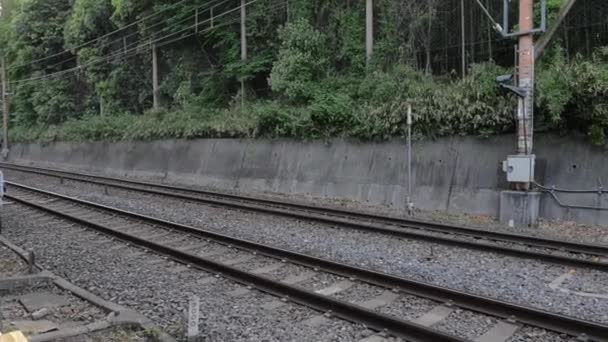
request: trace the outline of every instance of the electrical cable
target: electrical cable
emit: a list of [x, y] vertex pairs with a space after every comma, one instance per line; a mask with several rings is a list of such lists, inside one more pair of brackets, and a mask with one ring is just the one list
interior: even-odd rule
[[[156, 39], [136, 46], [129, 49], [122, 49], [118, 51], [102, 57], [99, 59], [79, 66], [54, 73], [41, 76], [34, 77], [8, 82], [11, 84], [16, 84], [35, 81], [56, 76], [61, 76], [65, 74], [83, 69], [86, 67], [101, 63], [104, 64], [109, 63], [112, 58], [123, 56], [128, 57], [150, 50], [155, 43], [162, 41], [167, 38], [209, 22], [223, 17], [240, 9], [242, 6], [240, 5], [235, 8], [226, 11], [218, 15], [200, 22], [187, 28], [164, 36]], [[164, 46], [169, 44], [189, 37], [196, 34], [205, 33], [220, 27], [232, 24], [239, 21], [241, 18], [236, 18], [231, 21], [215, 25], [204, 30], [192, 33], [164, 42], [156, 47]], [[260, 0], [252, 0], [244, 4], [245, 7]], [[284, 3], [273, 6], [272, 9], [275, 9], [284, 6]]]
[[[7, 70], [11, 70], [25, 66], [31, 65], [43, 61], [68, 53], [70, 53], [74, 50], [80, 49], [96, 42], [100, 40], [111, 36], [117, 33], [134, 26], [176, 7], [184, 2], [189, 0], [182, 0], [145, 17], [134, 22], [130, 23], [125, 26], [96, 38], [95, 38], [70, 49], [66, 49], [57, 53], [24, 63], [7, 68]], [[205, 7], [213, 7], [218, 6], [228, 1], [229, 0], [225, 0], [218, 4], [207, 3], [192, 10], [195, 11]], [[124, 39], [124, 38], [132, 36], [140, 33], [132, 33], [103, 45], [108, 45]], [[149, 28], [158, 26], [160, 23], [156, 23], [149, 27]], [[221, 0], [213, 0], [215, 3]]]
[[[199, 26], [206, 23], [226, 15], [240, 8], [242, 6], [238, 6], [236, 9], [232, 9], [213, 17], [197, 23], [179, 31], [166, 35], [158, 39], [152, 40], [149, 42], [145, 42], [142, 46], [146, 44], [152, 44], [159, 41]], [[161, 32], [174, 27], [186, 20], [182, 19], [177, 23], [175, 23], [170, 26], [164, 28]], [[138, 34], [139, 33], [134, 33], [108, 43], [107, 45], [123, 40], [127, 37]], [[75, 58], [74, 56], [69, 58], [53, 65], [54, 66], [61, 65]], [[214, 4], [212, 7], [218, 6], [224, 4], [229, 0], [224, 0], [219, 3]], [[259, 0], [255, 0], [245, 4], [245, 6], [256, 2]], [[20, 82], [20, 80], [9, 82], [14, 83]], [[190, 18], [194, 18], [194, 15], [189, 17]], [[213, 0], [217, 2], [221, 0], [219, 0]], [[210, 4], [208, 2], [206, 6]], [[131, 46], [135, 44], [130, 44]], [[129, 49], [124, 49], [125, 51]], [[39, 79], [38, 77], [34, 79]], [[144, 39], [147, 40], [147, 37]], [[201, 6], [200, 8], [205, 6]], [[137, 42], [134, 43], [137, 44]]]

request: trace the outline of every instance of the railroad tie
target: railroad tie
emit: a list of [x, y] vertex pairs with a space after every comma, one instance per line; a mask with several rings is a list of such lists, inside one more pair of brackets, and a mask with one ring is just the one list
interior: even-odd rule
[[[322, 295], [329, 296], [343, 291], [353, 286], [355, 284], [349, 280], [345, 280], [323, 289], [317, 290], [315, 292]], [[317, 315], [303, 321], [302, 323], [310, 327], [318, 327], [324, 325], [331, 320], [325, 315]]]
[[[317, 274], [312, 271], [308, 271], [298, 275], [291, 275], [281, 281], [282, 282], [289, 285], [294, 285], [303, 282], [312, 278]], [[280, 300], [274, 300], [269, 302], [268, 302], [261, 305], [261, 308], [265, 310], [274, 310], [283, 306], [288, 302]]]
[[198, 255], [203, 258], [206, 258], [214, 256], [223, 254], [229, 252], [225, 249], [214, 249], [216, 250], [212, 250], [200, 253]]
[[187, 236], [181, 236], [176, 238], [175, 238], [171, 240], [165, 241], [163, 241], [163, 244], [169, 246], [169, 245], [173, 245], [177, 243], [180, 243], [187, 239]]
[[358, 341], [359, 342], [387, 342], [389, 341], [385, 338], [377, 335], [374, 335], [367, 337]]
[[278, 262], [267, 266], [258, 268], [251, 271], [251, 273], [256, 274], [265, 274], [270, 273], [277, 270], [281, 268], [286, 264], [282, 262]]
[[439, 305], [428, 312], [419, 317], [413, 321], [414, 323], [428, 327], [429, 327], [441, 321], [449, 316], [454, 310], [455, 308], [444, 305]]
[[[125, 231], [126, 230], [121, 230], [121, 232], [127, 233], [127, 234], [136, 236], [143, 233], [149, 232], [149, 228], [144, 226], [133, 225], [132, 227]], [[117, 230], [119, 229], [115, 229], [113, 230]]]
[[242, 296], [252, 291], [249, 288], [245, 287], [238, 287], [238, 288], [227, 293], [227, 295], [228, 295], [232, 297], [237, 297]]
[[231, 266], [243, 263], [252, 260], [256, 256], [252, 254], [248, 254], [236, 258], [220, 262], [225, 265]]
[[283, 306], [287, 303], [280, 300], [274, 300], [269, 302], [268, 302], [261, 305], [261, 308], [265, 310], [274, 310]]
[[396, 300], [400, 296], [396, 293], [388, 290], [376, 297], [366, 301], [357, 304], [363, 307], [372, 310], [389, 304]]
[[208, 245], [208, 243], [204, 242], [205, 243], [200, 243], [188, 246], [185, 246], [177, 249], [183, 252], [187, 252], [198, 249], [202, 248]]
[[338, 293], [347, 289], [353, 286], [354, 284], [352, 281], [348, 280], [344, 280], [326, 288], [320, 289], [321, 290], [316, 290], [315, 292], [322, 295], [329, 296]]
[[317, 315], [303, 321], [301, 323], [310, 327], [319, 327], [329, 322], [331, 318], [328, 318], [323, 315]]
[[172, 234], [171, 232], [165, 231], [167, 232], [153, 233], [149, 235], [143, 236], [141, 238], [152, 241], [157, 240], [161, 238], [163, 238]]
[[505, 342], [515, 334], [519, 329], [521, 325], [511, 323], [506, 321], [500, 321], [484, 334], [473, 340], [476, 342]]
[[317, 273], [310, 271], [308, 271], [298, 275], [291, 275], [284, 279], [282, 282], [289, 285], [294, 285], [310, 279], [314, 277]]

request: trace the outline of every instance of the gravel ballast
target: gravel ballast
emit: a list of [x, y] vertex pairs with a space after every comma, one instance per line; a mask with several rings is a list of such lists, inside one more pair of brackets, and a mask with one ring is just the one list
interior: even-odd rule
[[[413, 218], [441, 223], [461, 225], [487, 230], [529, 235], [560, 240], [567, 240], [597, 243], [608, 245], [608, 226], [587, 225], [568, 221], [541, 219], [537, 227], [531, 228], [514, 226], [514, 227], [499, 223], [496, 218], [486, 215], [477, 215], [454, 213], [439, 210], [434, 211], [415, 209]], [[270, 192], [253, 192], [245, 195], [274, 200], [306, 204], [311, 203], [325, 207], [351, 210], [397, 217], [411, 218], [404, 211], [388, 206], [376, 206], [350, 200], [308, 196], [301, 194], [289, 194]], [[212, 191], [240, 195], [244, 194], [234, 190], [192, 185], [185, 185], [174, 182], [169, 179], [148, 179], [140, 177], [133, 177], [129, 173], [120, 174], [114, 173], [108, 176], [156, 183], [179, 186], [206, 191]], [[24, 173], [11, 170], [5, 171], [18, 176], [29, 177], [27, 176], [40, 177], [29, 173]], [[65, 168], [60, 165], [52, 165], [53, 169], [79, 172], [78, 169]], [[79, 171], [90, 173], [86, 168]], [[45, 177], [56, 181], [56, 177]]]
[[27, 264], [10, 249], [6, 246], [0, 242], [0, 278], [5, 278], [17, 276], [26, 274], [28, 269]]
[[312, 328], [299, 322], [319, 314], [302, 306], [288, 305], [275, 310], [262, 310], [261, 305], [277, 298], [253, 290], [242, 296], [234, 297], [227, 294], [241, 286], [233, 282], [220, 278], [213, 281], [200, 281], [213, 275], [193, 269], [186, 269], [180, 272], [172, 272], [177, 264], [162, 260], [152, 263], [146, 261], [148, 254], [141, 255], [141, 250], [134, 247], [110, 248], [123, 243], [117, 242], [56, 219], [43, 219], [48, 223], [33, 222], [29, 219], [31, 210], [25, 215], [14, 205], [3, 212], [6, 226], [5, 233], [13, 242], [24, 248], [35, 250], [40, 265], [103, 298], [138, 311], [153, 320], [160, 328], [177, 337], [184, 337], [185, 314], [190, 296], [197, 295], [201, 298], [201, 330], [208, 341], [295, 341], [304, 340], [327, 341], [356, 341], [368, 333], [366, 329], [334, 318], [322, 327]]
[[[574, 295], [552, 290], [547, 286], [570, 268], [528, 260], [420, 242], [326, 226], [279, 217], [238, 211], [192, 203], [133, 192], [128, 192], [110, 188], [108, 196], [104, 194], [103, 188], [78, 182], [70, 182], [60, 185], [58, 179], [19, 173], [11, 173], [10, 180], [149, 215], [192, 225], [275, 246], [408, 277], [452, 288], [481, 294], [508, 301], [536, 307], [563, 314], [606, 323], [608, 319], [608, 300]], [[602, 277], [598, 277], [595, 271], [577, 270], [576, 279], [592, 288], [601, 287]]]

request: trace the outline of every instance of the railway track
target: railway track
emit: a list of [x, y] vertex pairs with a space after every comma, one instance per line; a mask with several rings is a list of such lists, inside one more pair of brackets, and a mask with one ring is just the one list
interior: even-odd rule
[[[90, 202], [14, 183], [8, 182], [8, 199], [81, 224], [128, 243], [169, 257], [178, 262], [222, 276], [242, 284], [250, 289], [254, 288], [282, 299], [279, 303], [292, 302], [309, 307], [322, 313], [318, 320], [331, 315], [353, 322], [359, 323], [378, 331], [410, 341], [465, 341], [437, 330], [431, 327], [454, 313], [456, 308], [477, 314], [489, 315], [500, 320], [483, 335], [478, 337], [474, 341], [498, 342], [507, 340], [522, 326], [532, 326], [593, 341], [608, 341], [608, 325], [587, 321], [445, 288], [335, 262], [191, 227]], [[381, 312], [382, 308], [391, 304], [401, 296], [413, 296], [425, 298], [436, 302], [437, 306], [413, 320], [405, 320]], [[373, 286], [381, 293], [378, 297], [355, 303], [347, 302], [334, 296], [341, 291], [359, 285]], [[340, 281], [327, 288], [311, 289], [297, 285], [321, 273], [339, 277]], [[270, 270], [293, 264], [304, 271], [281, 280], [265, 276]], [[255, 258], [266, 265], [251, 271], [242, 266]]]
[[0, 163], [0, 167], [10, 170], [60, 178], [62, 180], [69, 180], [162, 196], [183, 200], [287, 217], [376, 233], [470, 249], [542, 261], [562, 265], [608, 271], [608, 246], [558, 240], [444, 224], [346, 210], [272, 200], [239, 195], [191, 189], [183, 187], [111, 177], [49, 169], [5, 163]]

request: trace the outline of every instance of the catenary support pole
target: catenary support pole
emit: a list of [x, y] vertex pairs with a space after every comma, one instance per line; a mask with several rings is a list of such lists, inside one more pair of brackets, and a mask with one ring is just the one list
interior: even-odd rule
[[7, 75], [6, 68], [5, 59], [6, 58], [2, 57], [2, 63], [1, 67], [2, 71], [2, 93], [3, 115], [3, 133], [2, 154], [3, 158], [7, 157], [9, 152], [8, 129], [10, 110], [9, 100], [9, 95]]
[[519, 87], [526, 89], [527, 93], [526, 96], [518, 101], [518, 153], [526, 155], [532, 154], [533, 143], [534, 77], [534, 70], [535, 58], [533, 42], [533, 34], [529, 33], [534, 27], [534, 0], [519, 0], [519, 29], [522, 34], [519, 38], [518, 50], [519, 64], [518, 76], [519, 82]]
[[[240, 13], [241, 15], [241, 59], [244, 63], [247, 59], [247, 48], [246, 25], [246, 0], [241, 0], [241, 9]], [[245, 80], [241, 79], [241, 108], [244, 108], [245, 98], [245, 86], [244, 81]]]
[[374, 33], [373, 22], [374, 24], [373, 18], [374, 14], [373, 13], [373, 7], [374, 5], [373, 0], [366, 0], [366, 58], [368, 65], [371, 60], [373, 52], [374, 42]]
[[153, 109], [155, 110], [159, 110], [160, 106], [160, 101], [159, 97], [160, 93], [159, 89], [158, 66], [158, 62], [157, 49], [156, 45], [153, 45], [152, 48], [153, 80]]
[[463, 77], [466, 76], [466, 41], [465, 20], [465, 15], [464, 0], [461, 0], [461, 5], [460, 3], [461, 11], [461, 47], [462, 45], [461, 54], [461, 73]]

